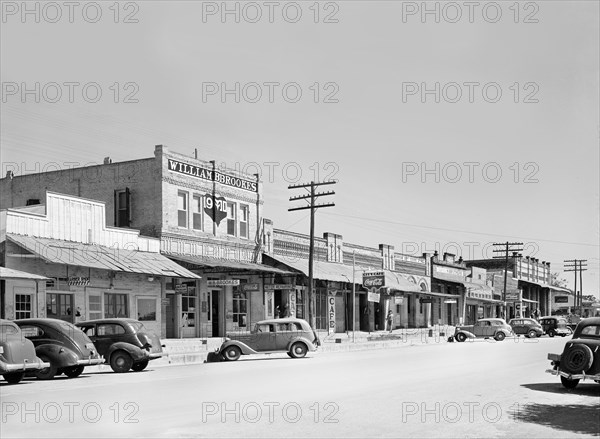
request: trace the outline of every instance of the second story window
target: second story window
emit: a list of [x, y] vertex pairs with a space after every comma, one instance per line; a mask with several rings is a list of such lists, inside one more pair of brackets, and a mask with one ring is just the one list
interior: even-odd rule
[[228, 201], [227, 206], [227, 234], [231, 236], [236, 236], [236, 204]]
[[115, 190], [115, 227], [129, 227], [131, 224], [131, 195], [129, 189], [125, 188], [124, 190]]
[[238, 235], [242, 238], [248, 238], [249, 232], [249, 207], [246, 205], [240, 205], [240, 209], [239, 214], [240, 215], [239, 222], [239, 228], [240, 234]]
[[192, 226], [194, 230], [202, 230], [202, 219], [203, 219], [202, 215], [203, 209], [202, 205], [203, 205], [202, 201], [203, 201], [201, 196], [196, 195], [193, 196], [192, 215]]
[[187, 228], [188, 214], [188, 194], [185, 192], [178, 192], [177, 204], [178, 214], [178, 226], [180, 227]]

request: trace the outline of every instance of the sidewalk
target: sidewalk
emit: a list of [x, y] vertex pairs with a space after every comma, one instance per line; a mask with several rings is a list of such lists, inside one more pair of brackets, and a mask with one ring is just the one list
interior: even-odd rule
[[[397, 329], [389, 333], [388, 331], [362, 332], [358, 331], [353, 335], [352, 331], [348, 332], [329, 334], [323, 331], [316, 331], [322, 343], [317, 352], [342, 352], [392, 348], [404, 346], [411, 346], [427, 344], [446, 343], [449, 336], [454, 334], [454, 327], [448, 326], [436, 326], [429, 328], [417, 328]], [[203, 339], [163, 339], [165, 356], [150, 363], [149, 367], [160, 367], [174, 365], [199, 364], [204, 363], [209, 352], [213, 352], [220, 347], [223, 341], [222, 337]], [[86, 373], [95, 372], [108, 372], [112, 371], [109, 365], [103, 365], [86, 367]]]

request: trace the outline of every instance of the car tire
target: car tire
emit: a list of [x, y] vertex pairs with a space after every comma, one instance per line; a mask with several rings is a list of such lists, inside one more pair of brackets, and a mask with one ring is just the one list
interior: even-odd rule
[[241, 355], [241, 349], [237, 346], [233, 345], [226, 348], [223, 353], [223, 357], [228, 361], [235, 361], [239, 359]]
[[578, 384], [580, 380], [578, 379], [569, 379], [563, 376], [561, 376], [561, 382], [564, 387], [568, 389], [575, 389]]
[[549, 337], [553, 337], [555, 336], [555, 332], [554, 329], [550, 329], [548, 332]]
[[134, 363], [131, 368], [133, 371], [138, 372], [142, 371], [148, 366], [149, 362], [149, 360], [145, 360], [137, 363]]
[[69, 368], [68, 368], [64, 370], [64, 374], [69, 378], [75, 378], [79, 376], [83, 373], [84, 369], [84, 366], [77, 366]]
[[3, 375], [3, 377], [7, 382], [9, 384], [16, 384], [20, 382], [23, 378], [25, 374], [23, 373], [25, 372], [17, 372], [13, 373], [8, 373]]
[[38, 355], [38, 356], [42, 362], [46, 362], [50, 363], [50, 366], [46, 368], [37, 370], [35, 373], [36, 378], [40, 380], [49, 380], [54, 378], [57, 373], [57, 367], [54, 365], [52, 363], [48, 357], [44, 355]]
[[293, 358], [302, 358], [306, 356], [308, 350], [307, 346], [303, 343], [299, 342], [297, 342], [292, 345], [290, 349], [290, 353]]
[[294, 358], [292, 354], [288, 351], [288, 352], [285, 353], [291, 358]]
[[110, 365], [113, 371], [117, 373], [125, 373], [129, 371], [133, 365], [133, 361], [131, 357], [126, 351], [118, 350], [111, 355], [110, 360]]
[[457, 333], [455, 336], [456, 341], [458, 342], [462, 342], [466, 341], [467, 337], [464, 333]]
[[586, 372], [591, 368], [593, 361], [593, 354], [591, 348], [584, 344], [572, 344], [567, 348], [566, 348], [564, 353], [561, 357], [561, 365], [564, 370], [570, 373], [575, 374]]
[[494, 337], [495, 340], [498, 341], [503, 341], [506, 337], [506, 335], [502, 332], [497, 332]]
[[536, 338], [537, 336], [537, 332], [533, 329], [528, 332], [528, 337], [531, 338]]

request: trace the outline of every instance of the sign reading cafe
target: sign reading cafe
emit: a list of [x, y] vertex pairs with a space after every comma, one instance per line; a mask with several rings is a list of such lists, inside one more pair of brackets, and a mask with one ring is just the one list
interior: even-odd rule
[[385, 286], [385, 273], [382, 271], [375, 271], [371, 272], [363, 272], [363, 286], [367, 288], [379, 288]]
[[173, 172], [198, 178], [209, 181], [213, 181], [228, 186], [254, 192], [258, 192], [258, 185], [256, 181], [251, 181], [214, 171], [208, 169], [171, 159], [168, 159], [168, 169]]

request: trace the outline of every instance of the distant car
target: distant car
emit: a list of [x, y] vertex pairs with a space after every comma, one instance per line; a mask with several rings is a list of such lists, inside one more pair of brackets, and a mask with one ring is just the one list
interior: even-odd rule
[[553, 368], [545, 371], [554, 375], [560, 375], [562, 384], [565, 388], [572, 389], [576, 387], [580, 380], [590, 379], [600, 383], [600, 317], [594, 317], [581, 320], [574, 332], [572, 339], [566, 342], [562, 355], [549, 353], [548, 358], [551, 362]]
[[531, 318], [514, 318], [509, 321], [509, 325], [511, 326], [512, 330], [515, 335], [524, 335], [530, 338], [534, 338], [542, 336], [544, 332], [542, 326], [535, 319]]
[[22, 335], [20, 328], [12, 321], [0, 319], [0, 375], [10, 384], [15, 384], [19, 382], [23, 379], [25, 372], [47, 368], [51, 365], [37, 357], [33, 343]]
[[63, 373], [70, 378], [78, 377], [83, 371], [85, 367], [102, 363], [104, 359], [99, 355], [90, 339], [79, 329], [72, 324], [62, 320], [45, 318], [15, 320], [15, 322], [20, 328], [24, 336], [33, 342], [38, 357], [46, 363], [50, 363], [49, 367], [35, 371], [34, 374], [38, 379], [47, 380]]
[[508, 336], [512, 335], [512, 328], [507, 324], [505, 320], [498, 318], [487, 318], [478, 320], [474, 325], [468, 325], [456, 326], [454, 338], [459, 342], [463, 342], [468, 338], [493, 338], [498, 341], [503, 341]]
[[315, 351], [320, 345], [320, 341], [316, 333], [305, 320], [293, 318], [282, 318], [259, 321], [249, 334], [243, 334], [228, 335], [217, 352], [223, 359], [230, 361], [238, 360], [240, 356], [252, 354], [286, 352], [291, 358], [300, 358], [305, 357], [308, 351]]
[[141, 322], [133, 319], [116, 318], [114, 319], [102, 319], [80, 322], [76, 324], [92, 341], [98, 351], [110, 365], [114, 372], [123, 373], [130, 370], [141, 371], [145, 369], [150, 361], [163, 356], [162, 346], [158, 336], [148, 331]]
[[572, 332], [568, 325], [566, 318], [555, 316], [545, 316], [540, 319], [540, 323], [543, 329], [544, 333], [549, 335], [550, 337], [554, 337], [555, 335], [559, 335], [563, 337], [572, 334]]

